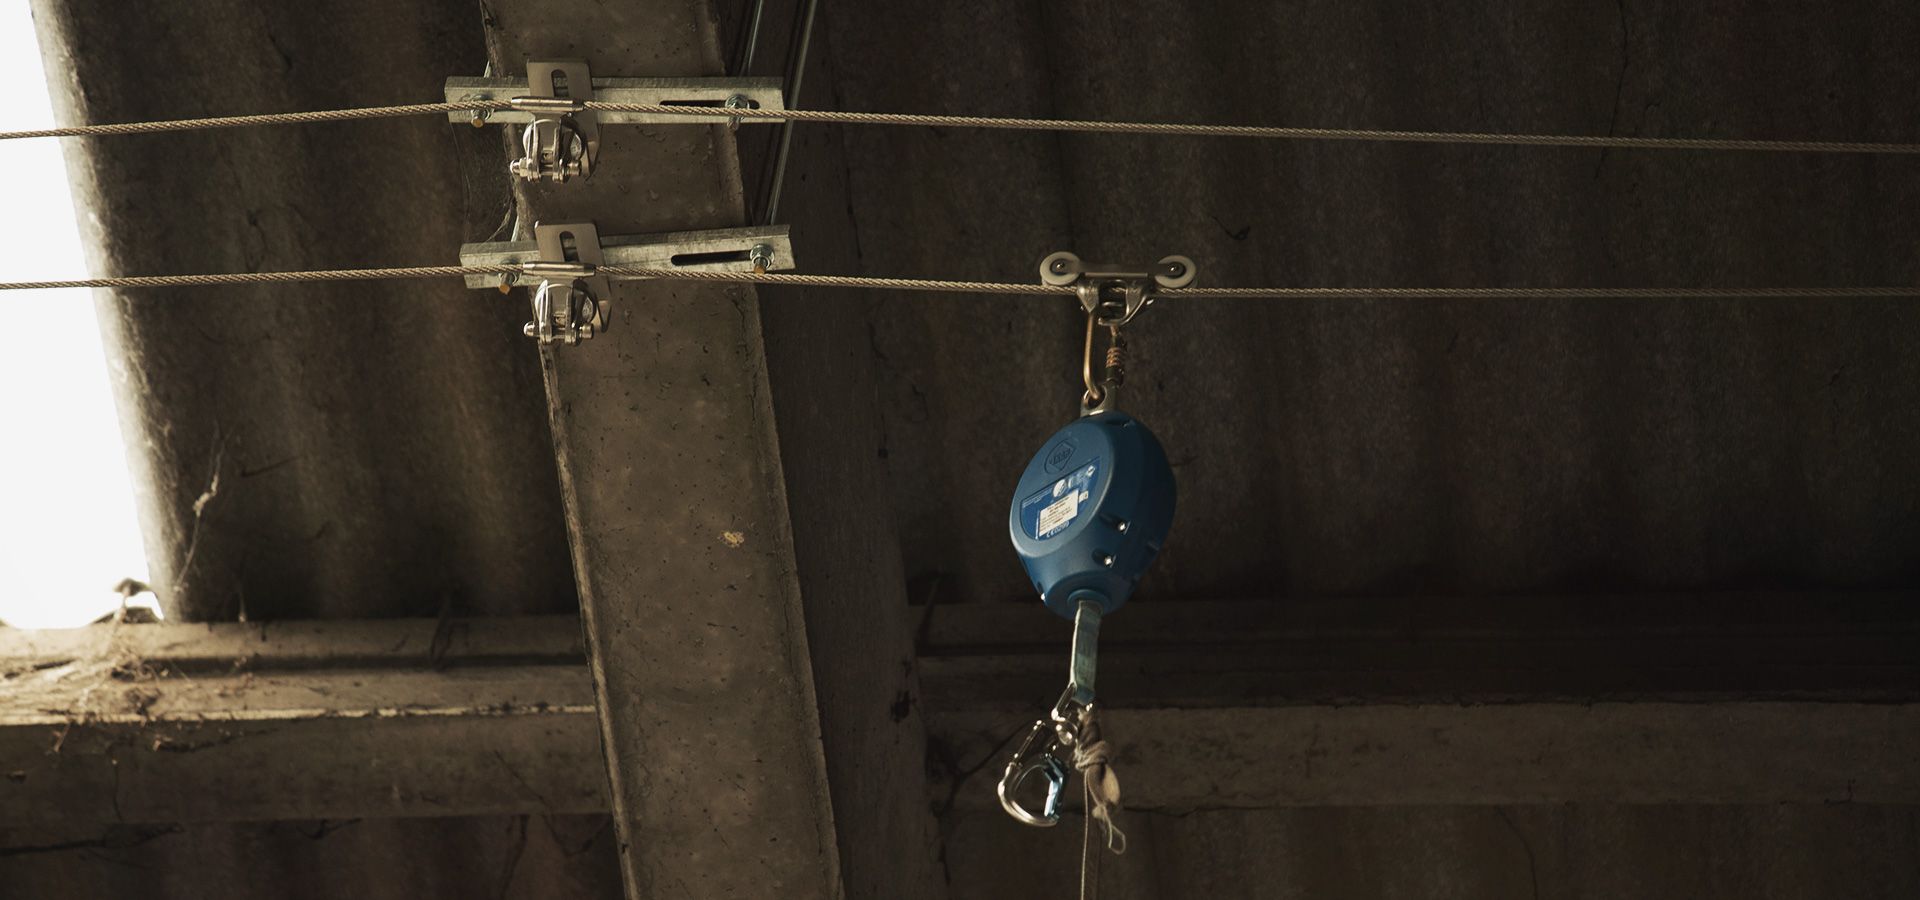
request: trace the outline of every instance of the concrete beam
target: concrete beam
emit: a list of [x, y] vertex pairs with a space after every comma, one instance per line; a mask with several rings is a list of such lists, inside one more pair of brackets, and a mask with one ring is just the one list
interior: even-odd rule
[[[1195, 707], [1322, 704], [1576, 702], [1615, 700], [1753, 701], [1757, 700], [1920, 701], [1920, 596], [1912, 592], [1749, 593], [1463, 598], [1366, 598], [1134, 603], [1102, 622], [1100, 689], [1108, 705]], [[920, 669], [929, 707], [944, 710], [1039, 703], [1060, 687], [1071, 626], [1031, 603], [942, 605], [922, 610]]]
[[[614, 285], [612, 327], [589, 344], [543, 355], [552, 430], [606, 754], [628, 896], [938, 897], [942, 892], [935, 824], [927, 811], [923, 728], [913, 707], [910, 636], [891, 510], [874, 457], [877, 428], [859, 394], [872, 395], [862, 320], [851, 305], [822, 306], [764, 319], [756, 291], [742, 286], [628, 282]], [[517, 187], [522, 230], [538, 221], [593, 220], [604, 234], [686, 231], [745, 224], [742, 179], [734, 139], [725, 125], [606, 128], [591, 182]], [[597, 76], [721, 75], [721, 44], [710, 3], [679, 0], [608, 4], [578, 0], [498, 0], [487, 7], [489, 51], [496, 73], [518, 73], [528, 58], [586, 58]]]
[[[948, 892], [940, 827], [928, 804], [926, 709], [913, 660], [915, 612], [909, 604], [883, 432], [869, 328], [877, 305], [897, 301], [868, 291], [767, 287], [760, 290], [762, 330], [784, 479], [793, 516], [794, 551], [805, 613], [846, 894], [862, 900], [944, 900]], [[778, 212], [795, 236], [795, 251], [807, 272], [861, 272], [840, 128], [795, 128]], [[834, 92], [826, 18], [834, 4], [822, 3], [797, 104], [812, 107], [831, 106]], [[773, 4], [763, 11], [762, 73], [788, 68], [783, 39], [802, 30], [805, 3]], [[745, 156], [749, 183], [773, 161]], [[776, 128], [755, 133], [768, 151], [777, 152]], [[762, 195], [756, 209], [764, 216], [768, 199]]]
[[[1920, 803], [1920, 711], [1910, 603], [1898, 595], [1668, 598], [1639, 622], [1569, 624], [1567, 604], [1550, 598], [1420, 604], [1404, 601], [1136, 605], [1110, 621], [1106, 719], [1130, 807], [1161, 809], [1345, 805], [1586, 803]], [[589, 683], [572, 617], [526, 619], [107, 626], [63, 632], [0, 632], [0, 825], [605, 811]], [[1047, 629], [1033, 629], [1023, 606], [935, 608], [922, 650], [934, 762], [951, 773], [910, 804], [986, 808], [1007, 738], [1024, 729], [1060, 672]], [[1613, 631], [1583, 653], [1594, 666], [1620, 670], [1611, 701], [1555, 682], [1587, 670], [1525, 663], [1543, 652], [1578, 655], [1565, 644], [1534, 648], [1548, 632]], [[1744, 694], [1687, 690], [1684, 662], [1776, 679]], [[1258, 661], [1246, 646], [1285, 637], [1293, 643], [1253, 680], [1228, 678], [1232, 667]], [[1429, 682], [1435, 690], [1364, 697], [1370, 676], [1375, 686]], [[1469, 695], [1448, 686], [1489, 681], [1502, 672], [1507, 686]], [[1698, 643], [1708, 614], [1721, 617], [1719, 645]], [[1338, 665], [1307, 651], [1316, 641], [1352, 658]], [[1835, 681], [1852, 664], [1877, 682]], [[1824, 689], [1792, 690], [1784, 671]], [[1336, 696], [1324, 687], [1343, 679], [1358, 686]]]
[[[1164, 809], [1334, 805], [1567, 803], [1908, 803], [1920, 801], [1920, 758], [1912, 753], [1920, 709], [1920, 597], [1889, 593], [1367, 599], [1138, 603], [1103, 622], [1100, 683], [1105, 733], [1115, 742], [1129, 806]], [[1007, 739], [1023, 731], [1064, 682], [1068, 625], [1030, 603], [957, 605], [924, 610], [919, 665], [951, 803], [988, 808]]]
[[[1103, 734], [1119, 748], [1115, 763], [1127, 807], [1158, 810], [1381, 805], [1920, 803], [1920, 705], [1898, 704], [1759, 702], [1682, 703], [1648, 702], [1581, 704], [1565, 702], [1488, 705], [1384, 705], [1190, 709], [1107, 709], [1101, 716]], [[949, 785], [954, 804], [964, 808], [998, 808], [993, 792], [1008, 735], [1032, 723], [1002, 713], [978, 712], [935, 715], [936, 731], [959, 757], [990, 763]]]
[[581, 813], [606, 809], [591, 691], [579, 650], [577, 621], [571, 616], [461, 621], [407, 620], [249, 625], [127, 625], [44, 632], [0, 630], [0, 826], [465, 815], [528, 812]]

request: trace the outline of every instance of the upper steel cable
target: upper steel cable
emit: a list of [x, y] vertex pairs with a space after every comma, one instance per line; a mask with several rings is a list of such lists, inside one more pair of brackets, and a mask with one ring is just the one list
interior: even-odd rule
[[[1685, 150], [1920, 155], [1920, 144], [1828, 141], [1715, 139], [1314, 128], [879, 113], [824, 110], [726, 108], [584, 101], [581, 109], [675, 116], [703, 116], [719, 119], [757, 119], [866, 125], [1225, 137], [1326, 141], [1354, 141], [1655, 150]], [[499, 110], [513, 108], [512, 100], [477, 100], [469, 101], [77, 126], [36, 130], [0, 132], [0, 140], [42, 137], [99, 136], [439, 114], [467, 110]]]
[[[1156, 295], [1169, 298], [1359, 299], [1363, 298], [1452, 299], [1624, 299], [1895, 298], [1920, 296], [1920, 286], [1902, 287], [1622, 287], [1234, 287], [1162, 289]], [[0, 282], [0, 291], [69, 288], [125, 288], [207, 286], [303, 282], [326, 282], [524, 274], [521, 265], [463, 265], [333, 270], [118, 277], [28, 282]], [[1073, 296], [1074, 287], [1039, 284], [723, 271], [699, 271], [609, 265], [597, 267], [593, 273], [611, 277], [924, 292]]]
[[122, 276], [85, 279], [20, 282], [0, 282], [0, 291], [77, 288], [125, 288], [243, 285], [279, 283], [359, 281], [519, 274], [521, 267], [512, 265], [487, 266], [437, 266], [295, 271], [146, 276]]
[[450, 112], [474, 110], [495, 110], [511, 108], [511, 100], [475, 100], [285, 113], [256, 114], [140, 122], [83, 125], [34, 130], [0, 132], [0, 140], [53, 137], [107, 136], [257, 126], [402, 117], [418, 115], [444, 115]]

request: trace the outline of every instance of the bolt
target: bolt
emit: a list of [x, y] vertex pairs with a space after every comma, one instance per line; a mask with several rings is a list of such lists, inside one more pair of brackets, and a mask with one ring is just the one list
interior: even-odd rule
[[535, 335], [536, 327], [536, 323], [530, 322], [524, 325], [523, 332], [526, 336], [532, 337]]
[[1125, 534], [1129, 529], [1129, 522], [1122, 520], [1116, 524], [1116, 530], [1120, 533]]
[[1167, 264], [1167, 274], [1172, 277], [1178, 278], [1184, 275], [1186, 271], [1186, 267], [1180, 263], [1176, 262]]
[[1100, 552], [1096, 554], [1096, 559], [1103, 567], [1111, 567], [1114, 562], [1114, 558], [1111, 554]]
[[1054, 260], [1050, 267], [1051, 271], [1055, 274], [1065, 274], [1068, 270], [1068, 265], [1065, 259]]

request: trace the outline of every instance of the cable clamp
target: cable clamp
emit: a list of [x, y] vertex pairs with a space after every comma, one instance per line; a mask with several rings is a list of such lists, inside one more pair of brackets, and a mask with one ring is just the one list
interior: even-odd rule
[[532, 320], [525, 325], [523, 331], [544, 347], [559, 343], [573, 345], [605, 331], [611, 318], [607, 279], [597, 273], [604, 256], [596, 226], [590, 222], [535, 225], [535, 247], [539, 257], [519, 263], [523, 276], [541, 279], [530, 297]]
[[532, 321], [523, 330], [543, 344], [575, 344], [605, 331], [610, 323], [610, 282], [700, 271], [761, 272], [795, 268], [788, 226], [747, 227], [645, 235], [602, 237], [592, 222], [535, 224], [533, 241], [473, 243], [461, 246], [460, 259], [462, 266], [514, 267], [518, 271], [504, 275], [469, 275], [464, 278], [469, 289], [495, 288], [505, 293], [520, 285], [531, 286]]
[[553, 279], [557, 278], [576, 279], [596, 277], [597, 267], [591, 264], [574, 262], [554, 262], [537, 261], [524, 263], [520, 266], [521, 274], [532, 278]]
[[583, 100], [564, 98], [532, 96], [519, 96], [510, 99], [513, 109], [534, 114], [537, 120], [540, 116], [563, 116], [587, 111]]
[[584, 60], [529, 61], [526, 93], [510, 98], [514, 109], [531, 115], [531, 122], [521, 135], [522, 155], [509, 164], [510, 173], [524, 180], [563, 183], [573, 177], [590, 178], [599, 148], [598, 115], [585, 109], [584, 102], [594, 98], [591, 74]]
[[477, 127], [492, 123], [527, 126], [521, 136], [522, 155], [510, 164], [510, 172], [525, 180], [563, 182], [575, 177], [588, 178], [598, 160], [600, 125], [725, 124], [731, 129], [743, 124], [768, 124], [779, 120], [726, 118], [658, 112], [630, 112], [588, 108], [588, 102], [663, 107], [703, 107], [727, 109], [785, 109], [781, 78], [689, 78], [593, 77], [585, 60], [529, 60], [527, 78], [449, 77], [445, 84], [445, 99], [451, 103], [508, 100], [510, 109], [449, 112], [451, 121], [468, 121]]

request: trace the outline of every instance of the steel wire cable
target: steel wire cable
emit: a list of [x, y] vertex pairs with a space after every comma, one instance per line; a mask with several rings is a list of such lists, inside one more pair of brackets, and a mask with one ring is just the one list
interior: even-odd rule
[[[1156, 296], [1167, 298], [1278, 298], [1329, 299], [1374, 297], [1391, 298], [1549, 298], [1572, 299], [1627, 298], [1724, 299], [1753, 298], [1855, 298], [1920, 296], [1920, 287], [1693, 287], [1572, 287], [1287, 287], [1198, 287], [1156, 290]], [[691, 271], [637, 267], [601, 266], [598, 274], [638, 278], [933, 292], [1039, 295], [1073, 295], [1074, 287], [1038, 284], [722, 271]]]
[[461, 101], [284, 113], [254, 114], [138, 122], [79, 125], [47, 129], [0, 132], [0, 140], [55, 137], [106, 136], [259, 126], [402, 117], [465, 111], [499, 110], [511, 108], [511, 100], [471, 100]]
[[120, 276], [84, 279], [25, 282], [0, 282], [0, 291], [75, 288], [128, 288], [209, 286], [434, 278], [476, 275], [512, 275], [520, 272], [520, 267], [512, 265], [489, 265], [485, 266], [437, 266], [297, 271], [145, 276]]
[[[1156, 293], [1162, 298], [1389, 299], [1750, 299], [1777, 298], [1839, 299], [1920, 297], [1920, 286], [1814, 287], [1214, 287], [1163, 289]], [[524, 276], [518, 265], [461, 265], [301, 271], [115, 277], [0, 283], [0, 291], [40, 289], [181, 287], [456, 277], [479, 275]], [[595, 269], [594, 274], [622, 278], [949, 293], [1067, 296], [1075, 293], [1073, 287], [1040, 284], [781, 273], [701, 271], [630, 266], [606, 265]]]
[[1920, 286], [1904, 287], [1624, 287], [1618, 288], [1592, 287], [1276, 287], [1265, 288], [1205, 287], [1160, 290], [1157, 295], [1170, 298], [1292, 298], [1315, 299], [1371, 298], [1396, 299], [1494, 299], [1517, 298], [1546, 299], [1650, 299], [1895, 298], [1920, 296]]
[[[791, 109], [735, 109], [583, 100], [582, 109], [670, 116], [872, 125], [1310, 140], [1660, 150], [1685, 150], [1920, 155], [1920, 143], [1678, 138], [1319, 128], [934, 115]], [[493, 99], [286, 113], [257, 114], [158, 121], [84, 125], [21, 131], [0, 131], [0, 139], [119, 135], [263, 125], [292, 124], [512, 109], [511, 99]]]
[[1332, 141], [1362, 141], [1594, 148], [1838, 153], [1906, 155], [1920, 154], [1920, 143], [1672, 138], [1317, 128], [932, 115], [789, 109], [733, 109], [587, 101], [582, 104], [588, 110], [666, 115], [701, 115], [718, 119], [737, 118], [849, 124], [1133, 134], [1232, 137]]

